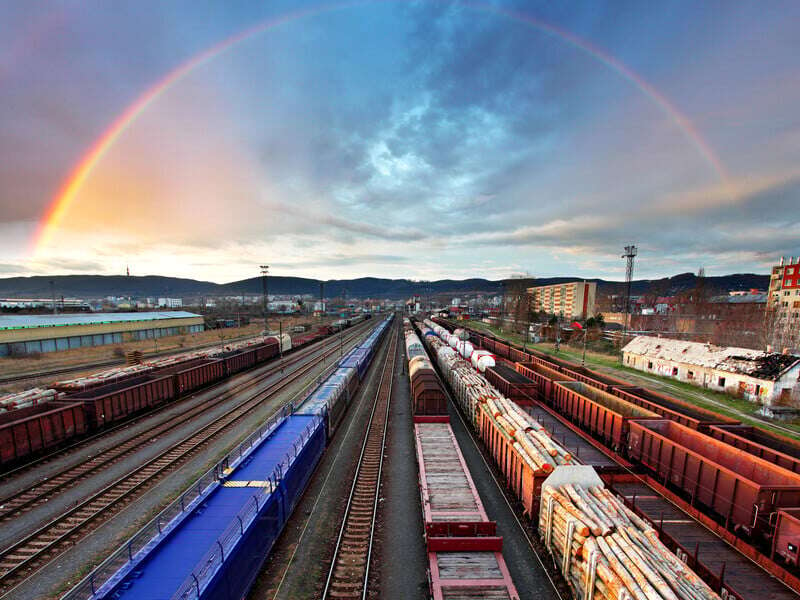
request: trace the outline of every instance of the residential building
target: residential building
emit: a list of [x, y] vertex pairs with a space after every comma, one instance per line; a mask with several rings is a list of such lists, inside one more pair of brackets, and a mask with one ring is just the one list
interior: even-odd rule
[[531, 299], [530, 306], [531, 310], [561, 316], [566, 319], [586, 319], [595, 315], [595, 306], [597, 283], [577, 281], [567, 283], [532, 287], [527, 289]]
[[183, 302], [181, 298], [171, 298], [159, 297], [158, 300], [158, 306], [160, 307], [175, 308], [179, 308], [183, 306]]
[[788, 354], [769, 353], [745, 348], [716, 346], [705, 343], [685, 341], [649, 336], [637, 336], [623, 348], [623, 365], [642, 371], [676, 379], [688, 383], [716, 391], [729, 393], [766, 406], [800, 406], [800, 357]]
[[800, 257], [789, 257], [788, 262], [783, 256], [778, 264], [772, 268], [768, 295], [766, 326], [769, 330], [769, 339], [771, 344], [776, 350], [800, 348]]

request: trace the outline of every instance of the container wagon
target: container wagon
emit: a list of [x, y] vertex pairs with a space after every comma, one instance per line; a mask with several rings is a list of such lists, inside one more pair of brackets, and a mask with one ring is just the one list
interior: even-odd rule
[[638, 421], [630, 421], [628, 456], [653, 470], [658, 477], [668, 482], [686, 494], [692, 504], [710, 508], [726, 527], [749, 534], [759, 533], [769, 537], [778, 509], [800, 506], [800, 475], [673, 421], [666, 420]]
[[760, 428], [741, 424], [716, 424], [708, 428], [709, 435], [747, 452], [788, 469], [796, 473], [800, 473], [800, 442]]
[[6, 466], [15, 463], [31, 455], [54, 448], [87, 431], [87, 424], [82, 403], [69, 401], [52, 401], [36, 405], [18, 409], [0, 414], [0, 466]]
[[614, 395], [591, 386], [583, 382], [575, 381], [573, 382], [558, 382], [554, 384], [554, 405], [557, 410], [603, 441], [608, 446], [617, 451], [624, 450], [627, 441], [628, 424], [631, 419], [658, 419], [661, 415], [626, 401]]
[[682, 424], [693, 429], [706, 432], [711, 425], [722, 424], [730, 425], [739, 423], [739, 421], [702, 408], [641, 387], [629, 386], [631, 387], [615, 387], [611, 391], [622, 399], [652, 411], [664, 417]]

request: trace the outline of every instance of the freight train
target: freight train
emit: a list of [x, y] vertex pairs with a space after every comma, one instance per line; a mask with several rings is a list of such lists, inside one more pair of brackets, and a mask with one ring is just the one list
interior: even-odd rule
[[275, 359], [279, 354], [299, 349], [324, 337], [328, 332], [322, 329], [312, 334], [307, 334], [294, 339], [287, 335], [266, 337], [255, 343], [247, 341], [234, 344], [223, 350], [215, 349], [189, 353], [184, 356], [194, 358], [180, 362], [183, 355], [154, 360], [151, 365], [138, 365], [133, 368], [114, 369], [109, 378], [103, 373], [74, 380], [54, 383], [51, 390], [57, 399], [0, 413], [0, 470], [21, 464], [47, 451], [69, 443], [79, 438], [116, 424], [132, 416], [173, 401], [246, 370]]
[[[790, 440], [762, 435], [755, 441], [752, 429], [745, 427], [742, 433], [750, 439], [735, 434], [740, 427], [735, 421], [605, 375], [560, 360], [553, 362], [545, 355], [522, 349], [470, 330], [468, 342], [462, 339], [459, 343], [490, 349], [498, 365], [504, 364], [526, 379], [520, 383], [503, 376], [502, 369], [487, 367], [482, 377], [473, 367], [471, 377], [502, 379], [509, 390], [523, 385], [520, 393], [535, 401], [546, 404], [603, 444], [625, 457], [657, 481], [684, 498], [688, 504], [715, 519], [717, 523], [790, 565], [797, 565], [800, 530], [798, 519], [800, 500], [800, 480], [791, 455], [799, 447]], [[506, 417], [485, 399], [492, 394], [477, 390], [476, 385], [460, 383], [467, 375], [448, 365], [446, 356], [455, 348], [449, 343], [454, 335], [439, 322], [426, 321], [420, 328], [420, 337], [431, 347], [439, 344], [440, 369], [451, 382], [455, 398], [481, 437], [530, 517], [537, 518], [541, 485], [547, 474], [544, 469], [531, 469], [513, 436], [513, 427], [498, 427], [497, 415]], [[774, 456], [778, 451], [784, 466], [765, 460]], [[780, 446], [780, 450], [764, 449], [767, 443]], [[730, 442], [735, 435], [738, 439], [733, 446]]]
[[245, 597], [302, 495], [346, 409], [367, 373], [367, 369], [392, 323], [391, 314], [347, 355], [338, 360], [333, 370], [294, 407], [288, 406], [246, 440], [79, 583], [61, 600], [119, 600], [159, 597], [179, 599], [199, 599], [232, 600]]

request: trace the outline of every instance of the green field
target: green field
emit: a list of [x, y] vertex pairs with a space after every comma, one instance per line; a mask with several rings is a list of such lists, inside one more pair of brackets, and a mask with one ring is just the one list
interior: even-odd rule
[[[756, 425], [800, 440], [800, 423], [794, 422], [774, 423], [756, 415], [759, 406], [746, 400], [721, 393], [696, 387], [674, 379], [639, 371], [622, 365], [618, 356], [587, 350], [585, 365], [589, 367], [608, 374], [621, 376], [635, 384], [645, 386], [696, 405], [739, 420], [744, 423]], [[582, 348], [563, 344], [557, 353], [553, 343], [526, 343], [527, 347], [580, 364], [582, 357]], [[478, 330], [484, 330], [521, 345], [523, 341], [521, 336], [512, 333], [502, 332], [499, 329], [477, 321], [469, 321], [468, 326]]]

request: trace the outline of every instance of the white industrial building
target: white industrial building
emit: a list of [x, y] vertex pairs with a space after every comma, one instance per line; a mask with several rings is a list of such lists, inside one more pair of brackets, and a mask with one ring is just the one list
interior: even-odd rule
[[716, 391], [729, 393], [766, 406], [778, 405], [789, 406], [800, 406], [800, 357], [793, 355], [763, 352], [744, 348], [715, 346], [710, 344], [639, 335], [622, 349], [624, 365], [642, 371], [676, 379], [688, 383]]

